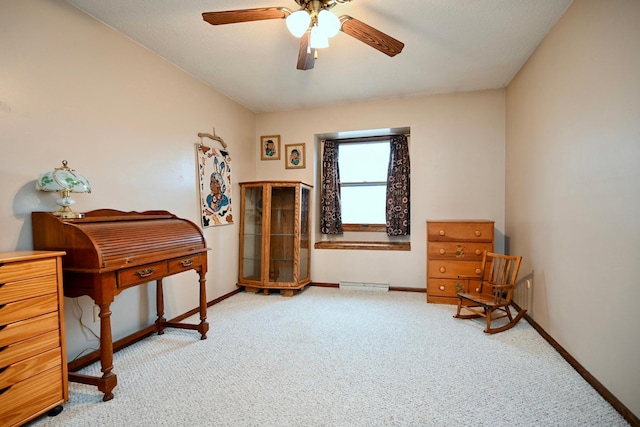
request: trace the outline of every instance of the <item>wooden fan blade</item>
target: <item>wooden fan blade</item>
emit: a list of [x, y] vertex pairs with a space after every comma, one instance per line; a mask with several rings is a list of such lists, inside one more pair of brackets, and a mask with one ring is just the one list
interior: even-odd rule
[[315, 53], [316, 49], [310, 48], [309, 45], [310, 32], [307, 30], [301, 38], [297, 64], [297, 70], [306, 70], [313, 69], [315, 62]]
[[245, 22], [274, 19], [279, 19], [286, 18], [291, 13], [288, 9], [281, 7], [273, 7], [271, 8], [258, 8], [237, 10], [214, 12], [208, 12], [202, 13], [202, 16], [205, 21], [213, 25], [218, 25]]
[[340, 17], [341, 25], [341, 30], [347, 34], [382, 52], [391, 57], [395, 56], [401, 52], [405, 44], [396, 39], [358, 20], [347, 15], [345, 15]]

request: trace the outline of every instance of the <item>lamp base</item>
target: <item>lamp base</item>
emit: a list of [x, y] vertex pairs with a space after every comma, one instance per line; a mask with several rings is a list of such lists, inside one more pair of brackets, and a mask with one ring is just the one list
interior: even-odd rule
[[75, 200], [70, 197], [70, 192], [67, 188], [61, 191], [61, 198], [55, 202], [61, 207], [57, 212], [54, 212], [54, 215], [64, 219], [72, 219], [83, 218], [85, 215], [81, 213], [75, 212], [69, 207], [74, 204], [75, 204]]
[[64, 207], [59, 210], [55, 212], [53, 212], [54, 215], [63, 219], [75, 219], [84, 218], [86, 214], [73, 211], [69, 208], [68, 207]]

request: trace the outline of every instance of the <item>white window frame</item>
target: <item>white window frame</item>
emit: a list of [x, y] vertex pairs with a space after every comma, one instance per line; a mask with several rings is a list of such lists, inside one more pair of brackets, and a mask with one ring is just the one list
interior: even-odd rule
[[[380, 223], [348, 222], [343, 222], [343, 231], [369, 232], [386, 232], [386, 220]], [[355, 144], [365, 146], [366, 144], [386, 142], [389, 146], [391, 137], [390, 135], [386, 135], [382, 136], [378, 136], [355, 138], [341, 139], [337, 139], [339, 151], [341, 146]], [[386, 188], [387, 184], [386, 177], [386, 169], [385, 172], [385, 181], [342, 181], [341, 177], [340, 185], [341, 190], [345, 187], [358, 187], [367, 186], [384, 187], [384, 192], [386, 196]], [[342, 177], [342, 167], [340, 167]], [[388, 156], [386, 160], [388, 164]], [[342, 190], [340, 194], [344, 194]], [[383, 210], [385, 205], [383, 204]]]

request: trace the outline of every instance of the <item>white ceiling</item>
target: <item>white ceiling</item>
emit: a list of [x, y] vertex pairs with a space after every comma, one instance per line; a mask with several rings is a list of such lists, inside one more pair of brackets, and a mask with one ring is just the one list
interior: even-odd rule
[[68, 0], [72, 5], [86, 12], [176, 65], [256, 113], [288, 110], [354, 102], [505, 87], [570, 4], [570, 0], [354, 0], [350, 3], [337, 5], [331, 10], [337, 15], [349, 15], [405, 43], [403, 52], [394, 57], [389, 57], [342, 32], [330, 40], [330, 47], [320, 51], [313, 70], [301, 71], [296, 69], [299, 41], [288, 32], [285, 21], [281, 19], [213, 26], [202, 20], [202, 12], [281, 6], [294, 11], [299, 7], [293, 0]]

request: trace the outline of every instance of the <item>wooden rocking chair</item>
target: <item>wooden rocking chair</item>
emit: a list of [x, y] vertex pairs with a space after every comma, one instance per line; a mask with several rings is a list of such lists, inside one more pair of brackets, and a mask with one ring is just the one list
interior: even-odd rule
[[[479, 276], [458, 276], [467, 282], [466, 288], [469, 292], [458, 292], [459, 301], [455, 317], [464, 319], [486, 317], [486, 328], [483, 332], [492, 334], [507, 330], [516, 325], [527, 311], [521, 309], [514, 318], [509, 307], [511, 302], [522, 257], [518, 256], [509, 256], [485, 251], [482, 262], [480, 286], [474, 292], [469, 289], [471, 280]], [[509, 322], [499, 327], [491, 327], [493, 321], [507, 317]], [[470, 312], [473, 314], [461, 314], [462, 309]], [[493, 312], [498, 312], [496, 317]]]

